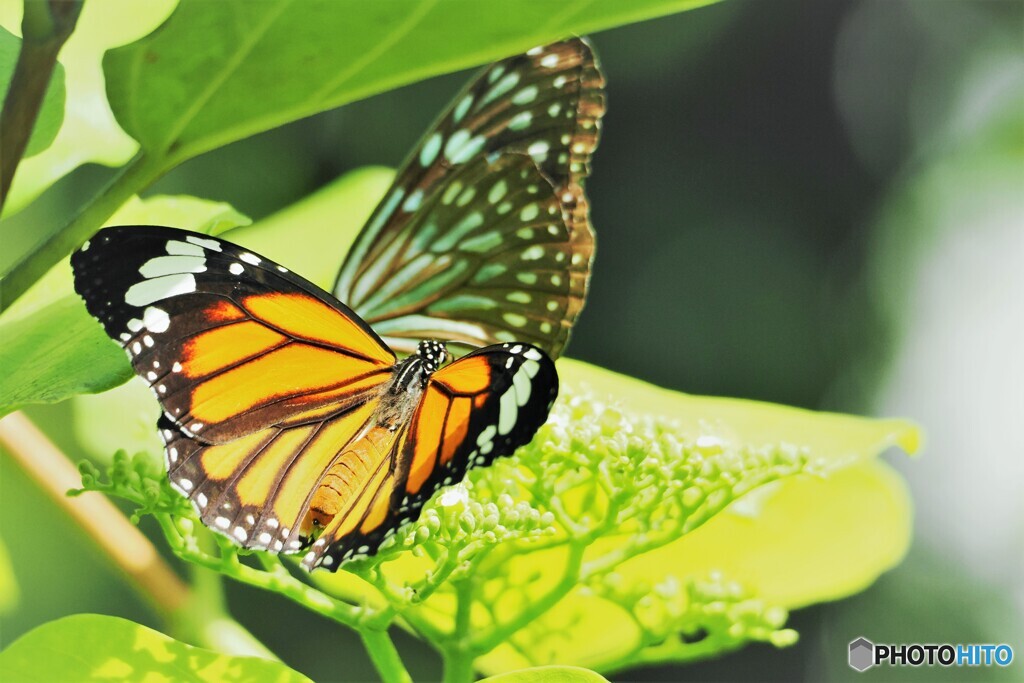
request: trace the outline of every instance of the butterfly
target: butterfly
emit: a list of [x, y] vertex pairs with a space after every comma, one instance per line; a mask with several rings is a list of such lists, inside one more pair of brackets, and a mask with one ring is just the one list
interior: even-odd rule
[[[485, 466], [531, 440], [559, 392], [553, 357], [562, 351], [585, 294], [593, 243], [582, 186], [603, 108], [602, 80], [587, 44], [573, 38], [493, 64], [459, 96], [412, 155], [351, 249], [331, 294], [263, 256], [213, 237], [155, 225], [104, 228], [72, 255], [76, 290], [108, 334], [126, 349], [136, 372], [149, 384], [164, 411], [157, 425], [165, 444], [165, 462], [171, 484], [191, 501], [204, 524], [247, 548], [303, 555], [303, 566], [335, 569], [354, 555], [372, 554], [402, 524], [415, 518], [437, 488], [460, 481], [470, 467]], [[468, 351], [453, 361], [450, 347]]]

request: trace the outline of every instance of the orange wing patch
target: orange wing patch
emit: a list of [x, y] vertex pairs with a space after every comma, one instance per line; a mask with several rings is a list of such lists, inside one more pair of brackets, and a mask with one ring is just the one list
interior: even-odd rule
[[441, 439], [450, 402], [443, 392], [431, 383], [424, 394], [416, 414], [410, 437], [410, 441], [413, 447], [413, 456], [405, 486], [407, 493], [414, 494], [418, 492], [435, 468]]
[[467, 398], [459, 398], [452, 401], [445, 424], [441, 464], [448, 464], [454, 456], [458, 447], [464, 440], [468, 431], [471, 409], [471, 400]]
[[217, 302], [203, 311], [203, 316], [210, 322], [223, 322], [239, 320], [243, 319], [247, 317], [246, 313], [228, 300], [222, 299]]
[[208, 478], [217, 481], [226, 480], [238, 470], [253, 452], [263, 447], [274, 435], [272, 430], [264, 430], [222, 445], [208, 447], [203, 450], [200, 459], [200, 467]]
[[465, 358], [434, 375], [432, 381], [444, 386], [454, 394], [469, 395], [476, 395], [487, 391], [490, 387], [492, 379], [492, 369], [485, 355]]
[[241, 304], [253, 315], [272, 327], [282, 330], [296, 338], [313, 341], [355, 354], [371, 361], [384, 365], [392, 365], [396, 359], [389, 350], [357, 323], [334, 308], [315, 298], [300, 293], [277, 293], [247, 296]]
[[307, 427], [285, 430], [270, 444], [263, 449], [245, 471], [236, 488], [240, 504], [261, 507], [271, 494], [297, 453], [308, 440], [314, 429], [312, 425]]
[[189, 340], [183, 347], [182, 360], [182, 371], [187, 378], [201, 378], [265, 352], [286, 342], [288, 338], [257, 322], [248, 320], [218, 327], [202, 333]]
[[190, 412], [196, 420], [208, 424], [222, 421], [283, 397], [311, 393], [347, 384], [378, 372], [375, 366], [362, 360], [330, 350], [304, 344], [292, 343], [251, 360], [200, 383], [193, 391]]

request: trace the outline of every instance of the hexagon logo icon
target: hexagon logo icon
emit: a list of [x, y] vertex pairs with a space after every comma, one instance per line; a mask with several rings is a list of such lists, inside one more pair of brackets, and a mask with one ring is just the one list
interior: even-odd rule
[[870, 641], [863, 637], [860, 637], [849, 643], [849, 666], [859, 672], [863, 672], [874, 665], [874, 658], [873, 656], [874, 644]]

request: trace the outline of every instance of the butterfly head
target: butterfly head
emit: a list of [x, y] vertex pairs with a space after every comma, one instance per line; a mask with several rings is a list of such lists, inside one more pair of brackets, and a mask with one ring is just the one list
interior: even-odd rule
[[436, 340], [427, 340], [419, 342], [416, 355], [420, 358], [424, 372], [428, 375], [438, 370], [450, 357], [448, 352], [444, 343]]

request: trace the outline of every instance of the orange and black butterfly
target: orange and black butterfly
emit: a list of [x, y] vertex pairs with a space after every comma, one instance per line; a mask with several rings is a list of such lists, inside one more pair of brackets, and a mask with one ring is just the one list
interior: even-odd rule
[[[545, 419], [559, 389], [554, 362], [583, 303], [593, 243], [581, 186], [603, 106], [600, 77], [587, 45], [575, 38], [494, 64], [465, 90], [409, 160], [353, 247], [335, 286], [358, 313], [332, 295], [268, 259], [220, 239], [171, 228], [135, 225], [103, 229], [71, 257], [76, 289], [108, 334], [126, 349], [136, 372], [149, 384], [164, 410], [157, 424], [166, 444], [166, 464], [172, 485], [190, 499], [205, 524], [247, 548], [304, 554], [304, 566], [336, 568], [352, 555], [373, 553], [387, 536], [418, 513], [437, 488], [460, 481], [469, 467], [484, 466], [529, 441]], [[443, 339], [470, 352], [451, 362], [446, 344]]]

